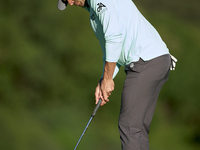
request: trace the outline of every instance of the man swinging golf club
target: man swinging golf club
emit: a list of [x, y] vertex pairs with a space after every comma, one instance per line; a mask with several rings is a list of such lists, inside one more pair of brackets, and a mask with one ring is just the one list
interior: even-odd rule
[[177, 61], [175, 57], [171, 56], [167, 47], [156, 30], [143, 16], [132, 1], [133, 0], [58, 0], [58, 9], [63, 10], [66, 8], [67, 4], [79, 6], [85, 8], [90, 14], [90, 20], [91, 26], [101, 46], [103, 53], [103, 72], [102, 77], [97, 85], [95, 93], [96, 103], [97, 104], [99, 99], [102, 99], [101, 107], [109, 101], [109, 97], [114, 89], [114, 83], [113, 79], [119, 70], [120, 66], [125, 67], [126, 77], [123, 88], [121, 100], [121, 107], [119, 119], [119, 128], [122, 150], [149, 150], [149, 142], [148, 135], [150, 126], [156, 105], [159, 93], [163, 85], [168, 79], [170, 69], [173, 70]]

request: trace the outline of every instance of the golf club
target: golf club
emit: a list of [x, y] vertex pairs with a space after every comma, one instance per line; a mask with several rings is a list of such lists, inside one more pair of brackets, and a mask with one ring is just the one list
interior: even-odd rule
[[80, 142], [88, 127], [90, 123], [96, 114], [96, 113], [98, 110], [101, 104], [102, 100], [100, 98], [92, 114], [90, 119], [85, 128], [83, 132], [76, 145], [74, 149], [75, 150], [76, 150], [76, 149]]

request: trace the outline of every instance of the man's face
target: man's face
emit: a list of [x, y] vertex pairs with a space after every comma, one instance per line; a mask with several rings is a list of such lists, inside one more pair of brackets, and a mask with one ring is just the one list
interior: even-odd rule
[[79, 7], [84, 7], [86, 3], [86, 0], [67, 0], [70, 5], [81, 6]]

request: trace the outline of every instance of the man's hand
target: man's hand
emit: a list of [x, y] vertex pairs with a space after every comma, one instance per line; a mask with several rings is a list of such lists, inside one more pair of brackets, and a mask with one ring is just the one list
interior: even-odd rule
[[95, 103], [96, 105], [101, 97], [102, 101], [101, 106], [102, 106], [107, 103], [102, 99], [103, 96], [101, 91], [100, 84], [101, 81], [100, 81], [97, 86], [95, 92], [95, 97], [96, 103]]
[[103, 96], [103, 100], [106, 102], [107, 102], [110, 100], [108, 99], [114, 89], [114, 83], [113, 79], [102, 79], [101, 82], [101, 91]]
[[109, 103], [109, 99], [108, 99], [114, 89], [114, 81], [112, 79], [108, 80], [106, 80], [102, 79], [98, 84], [95, 91], [95, 95], [96, 105], [101, 97], [102, 101], [101, 106], [105, 105], [108, 101]]
[[105, 62], [104, 70], [103, 79], [101, 79], [96, 88], [95, 92], [95, 96], [96, 104], [97, 104], [100, 97], [102, 100], [101, 106], [102, 106], [108, 102], [110, 100], [108, 99], [114, 89], [114, 83], [113, 79], [112, 79], [115, 68], [116, 67], [116, 63], [114, 62]]

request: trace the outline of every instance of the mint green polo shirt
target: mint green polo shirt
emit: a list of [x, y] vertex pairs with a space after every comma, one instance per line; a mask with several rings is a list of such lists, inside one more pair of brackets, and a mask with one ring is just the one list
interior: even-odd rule
[[117, 64], [113, 77], [114, 78], [118, 71], [120, 66], [125, 66], [130, 63], [138, 61], [140, 57], [141, 58], [146, 61], [150, 60], [157, 57], [165, 54], [169, 54], [169, 50], [154, 27], [148, 22], [140, 12], [132, 1], [133, 0], [87, 0], [89, 7], [85, 8], [90, 12], [90, 20], [91, 26], [96, 36], [99, 41], [101, 48], [103, 52], [103, 60], [105, 65], [105, 61], [110, 62], [117, 62]]

